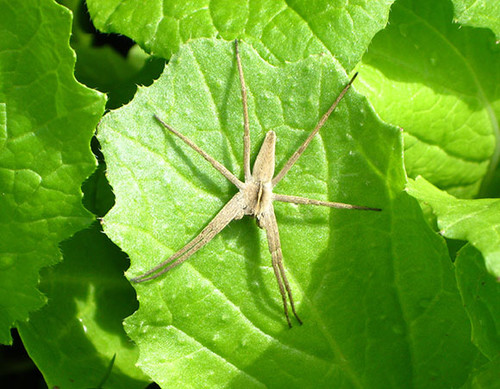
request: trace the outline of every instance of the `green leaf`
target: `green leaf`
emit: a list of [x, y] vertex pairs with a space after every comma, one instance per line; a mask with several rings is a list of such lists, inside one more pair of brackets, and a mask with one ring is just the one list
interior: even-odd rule
[[482, 0], [452, 0], [454, 7], [454, 13], [457, 22], [474, 27], [481, 27], [490, 28], [495, 34], [498, 40], [500, 37], [500, 3], [496, 1]]
[[431, 207], [437, 218], [438, 226], [442, 235], [448, 238], [455, 239], [467, 240], [483, 254], [488, 271], [497, 277], [500, 277], [500, 240], [498, 234], [498, 226], [500, 222], [500, 199], [485, 199], [467, 200], [457, 199], [443, 191], [438, 189], [421, 177], [414, 180], [409, 180], [408, 189], [409, 194]]
[[75, 73], [79, 80], [89, 86], [97, 89], [108, 94], [109, 98], [107, 104], [108, 109], [118, 108], [132, 99], [137, 89], [137, 84], [146, 85], [150, 85], [153, 79], [157, 78], [163, 69], [165, 62], [163, 59], [151, 57], [145, 53], [136, 45], [129, 52], [127, 58], [124, 58], [114, 50], [108, 46], [100, 47], [95, 47], [90, 44], [90, 40], [80, 37], [79, 41], [72, 44], [78, 56], [78, 60], [76, 64]]
[[491, 359], [500, 355], [500, 334], [498, 330], [500, 326], [500, 283], [486, 271], [481, 253], [470, 245], [466, 245], [459, 253], [455, 262], [458, 284], [465, 308], [470, 318], [472, 326], [472, 339], [474, 343], [482, 352], [486, 356]]
[[94, 45], [95, 35], [91, 33], [89, 15], [81, 0], [59, 0], [60, 3], [70, 9], [74, 15], [74, 20], [70, 44], [77, 54], [77, 61], [75, 67], [75, 75], [78, 80], [88, 86], [107, 94], [108, 98], [106, 108], [110, 109], [117, 108], [131, 100], [137, 89], [137, 84], [150, 85], [153, 79], [157, 78], [163, 69], [165, 60], [148, 56], [139, 46], [135, 45], [130, 49], [125, 57], [109, 45]]
[[45, 298], [37, 289], [39, 268], [57, 263], [62, 258], [57, 244], [92, 222], [93, 217], [81, 204], [81, 183], [95, 168], [95, 160], [88, 144], [104, 108], [104, 96], [77, 83], [73, 75], [75, 59], [68, 43], [70, 34], [71, 16], [67, 10], [51, 1], [29, 0], [14, 3], [10, 1], [0, 0], [0, 102], [4, 103], [2, 132], [0, 139], [0, 241], [0, 343], [11, 343], [9, 329], [15, 321], [25, 320], [29, 312], [39, 308], [45, 303]]
[[[401, 132], [380, 122], [365, 99], [352, 88], [296, 165], [276, 188], [276, 192], [383, 208], [382, 212], [336, 210], [279, 203], [275, 205], [286, 269], [304, 325], [288, 329], [282, 311], [281, 300], [273, 273], [265, 235], [248, 217], [234, 222], [184, 264], [159, 279], [135, 285], [140, 309], [125, 322], [127, 332], [140, 348], [139, 366], [163, 387], [265, 387], [326, 387], [335, 383], [340, 387], [454, 387], [464, 384], [477, 351], [471, 343], [469, 323], [463, 309], [444, 241], [429, 229], [415, 200], [404, 192]], [[237, 190], [191, 149], [161, 127], [152, 117], [157, 114], [242, 178], [243, 126], [241, 95], [232, 42], [216, 40], [194, 40], [173, 56], [163, 75], [150, 88], [141, 88], [132, 103], [103, 117], [97, 134], [108, 165], [108, 176], [116, 197], [116, 206], [103, 218], [104, 230], [132, 259], [128, 277], [138, 276], [191, 241]], [[242, 42], [240, 46], [248, 91], [253, 156], [257, 153], [266, 131], [273, 129], [278, 137], [276, 156], [278, 170], [311, 131], [348, 80], [342, 68], [328, 56], [313, 56], [297, 62], [274, 66], [261, 57], [256, 50]]]
[[500, 89], [496, 87], [499, 83], [500, 52], [490, 31], [459, 26], [452, 23], [452, 4], [445, 1], [436, 2], [431, 0], [400, 0], [392, 7], [389, 26], [375, 37], [359, 68], [361, 79], [358, 87], [367, 96], [383, 119], [404, 129], [405, 163], [407, 174], [412, 178], [421, 175], [438, 187], [460, 197], [471, 197], [480, 192], [481, 184], [483, 194], [491, 190], [494, 173], [500, 159], [498, 120], [500, 114], [499, 93]]
[[[108, 240], [101, 230], [99, 224], [95, 223], [91, 228], [79, 232], [68, 241], [64, 242], [61, 247], [64, 254], [64, 262], [57, 266], [43, 270], [40, 288], [49, 298], [49, 303], [40, 310], [31, 314], [28, 322], [19, 324], [19, 331], [24, 344], [29, 354], [43, 374], [48, 387], [75, 388], [97, 387], [100, 381], [107, 376], [105, 388], [144, 388], [147, 384], [147, 379], [135, 365], [138, 355], [138, 349], [130, 341], [123, 329], [122, 320], [137, 309], [137, 304], [133, 290], [123, 276], [123, 271], [127, 264], [124, 254]], [[116, 356], [108, 377], [109, 362]], [[93, 371], [90, 377], [88, 371]]]
[[108, 182], [105, 176], [106, 167], [104, 162], [100, 161], [97, 169], [82, 186], [84, 193], [84, 197], [83, 202], [86, 208], [96, 215], [102, 217], [111, 209], [115, 202], [114, 195]]
[[232, 40], [238, 37], [250, 42], [265, 59], [274, 63], [300, 60], [312, 54], [329, 52], [339, 60], [344, 67], [351, 70], [361, 58], [373, 36], [386, 25], [392, 0], [381, 0], [365, 2], [352, 2], [324, 0], [315, 1], [299, 0], [284, 1], [268, 0], [253, 2], [226, 0], [188, 2], [177, 0], [166, 2], [157, 0], [145, 2], [136, 0], [88, 0], [87, 4], [93, 21], [97, 28], [104, 32], [116, 32], [130, 37], [150, 53], [169, 59], [178, 49], [180, 44], [195, 38], [206, 37], [221, 37], [227, 40]]

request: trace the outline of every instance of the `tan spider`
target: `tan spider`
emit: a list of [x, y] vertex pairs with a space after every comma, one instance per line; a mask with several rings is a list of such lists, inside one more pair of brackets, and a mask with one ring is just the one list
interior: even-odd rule
[[244, 151], [243, 156], [245, 182], [241, 181], [224, 166], [209, 155], [189, 139], [177, 131], [155, 115], [158, 122], [206, 159], [212, 166], [237, 187], [239, 191], [219, 212], [205, 228], [191, 241], [167, 259], [145, 273], [131, 280], [137, 283], [154, 279], [173, 268], [181, 264], [211, 240], [233, 220], [241, 219], [245, 215], [256, 217], [258, 226], [266, 230], [269, 248], [272, 258], [272, 264], [282, 298], [285, 316], [290, 328], [292, 325], [288, 314], [287, 294], [293, 312], [298, 322], [303, 324], [296, 311], [291, 289], [285, 273], [277, 223], [272, 201], [277, 201], [300, 204], [325, 206], [335, 208], [380, 211], [380, 209], [341, 203], [322, 201], [300, 197], [273, 193], [273, 189], [286, 174], [306, 149], [313, 138], [325, 123], [348, 90], [356, 77], [357, 72], [352, 78], [328, 110], [319, 121], [312, 132], [286, 163], [280, 172], [273, 178], [275, 163], [275, 152], [276, 134], [272, 131], [267, 132], [263, 143], [255, 161], [252, 172], [250, 168], [250, 137], [246, 87], [238, 47], [238, 41], [235, 39], [235, 52], [240, 81], [243, 106], [244, 126]]

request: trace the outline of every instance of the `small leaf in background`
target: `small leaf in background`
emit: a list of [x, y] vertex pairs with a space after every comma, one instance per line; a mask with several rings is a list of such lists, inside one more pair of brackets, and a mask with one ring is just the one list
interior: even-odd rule
[[15, 3], [1, 0], [0, 5], [0, 84], [0, 101], [5, 106], [6, 132], [4, 127], [0, 152], [0, 237], [0, 311], [0, 343], [11, 343], [9, 330], [14, 322], [27, 319], [29, 312], [39, 308], [46, 302], [45, 298], [37, 289], [39, 268], [57, 263], [62, 258], [57, 244], [92, 222], [93, 216], [82, 207], [81, 182], [95, 170], [95, 161], [89, 143], [97, 123], [104, 110], [105, 96], [79, 84], [73, 76], [75, 57], [69, 46], [71, 19], [70, 12], [52, 1], [27, 0]]
[[392, 0], [380, 0], [364, 2], [354, 2], [323, 0], [313, 2], [302, 0], [285, 1], [267, 0], [256, 2], [225, 0], [188, 2], [179, 0], [165, 2], [157, 0], [145, 2], [137, 0], [88, 0], [87, 3], [93, 22], [100, 31], [120, 33], [130, 37], [149, 53], [169, 59], [178, 49], [180, 44], [195, 38], [221, 37], [227, 40], [232, 40], [238, 37], [252, 43], [261, 56], [272, 63], [297, 61], [310, 55], [330, 52], [346, 69], [351, 70], [360, 59], [374, 35], [386, 25]]
[[454, 14], [457, 22], [469, 26], [490, 28], [495, 34], [497, 39], [500, 39], [500, 2], [487, 0], [452, 0], [454, 7]]
[[399, 0], [392, 6], [389, 26], [374, 38], [359, 68], [360, 74], [359, 88], [370, 100], [383, 120], [404, 128], [405, 165], [408, 176], [412, 178], [421, 175], [438, 187], [460, 197], [472, 197], [481, 192], [483, 196], [492, 191], [494, 174], [499, 162], [498, 143], [498, 118], [500, 114], [499, 89], [500, 50], [491, 31], [460, 26], [452, 23], [453, 13], [451, 2], [426, 0]]
[[465, 308], [470, 318], [472, 326], [472, 340], [485, 356], [492, 360], [500, 356], [500, 335], [499, 331], [500, 325], [500, 283], [487, 271], [482, 257], [480, 252], [469, 244], [459, 251], [455, 264], [458, 284]]
[[500, 199], [457, 199], [443, 191], [438, 189], [421, 177], [414, 180], [409, 180], [408, 187], [408, 193], [425, 204], [430, 205], [437, 218], [437, 223], [441, 234], [447, 238], [467, 240], [483, 254], [488, 271], [497, 277], [500, 277], [500, 239], [498, 233], [498, 228], [500, 224]]
[[[123, 319], [137, 309], [137, 302], [133, 290], [122, 274], [127, 266], [126, 256], [102, 233], [100, 225], [96, 222], [93, 226], [76, 234], [69, 240], [62, 243], [61, 247], [64, 257], [63, 263], [42, 271], [40, 288], [49, 300], [48, 304], [38, 311], [31, 314], [28, 322], [19, 324], [18, 330], [29, 354], [43, 374], [48, 387], [73, 388], [97, 387], [101, 380], [107, 377], [104, 388], [144, 388], [149, 381], [135, 365], [138, 357], [138, 349], [125, 333], [122, 324]], [[111, 368], [108, 372], [111, 359], [115, 358]]]
[[109, 45], [97, 45], [96, 41], [98, 37], [93, 31], [85, 3], [80, 0], [59, 0], [60, 3], [70, 9], [74, 16], [71, 39], [70, 43], [77, 56], [77, 61], [75, 67], [75, 77], [87, 86], [107, 94], [108, 99], [106, 105], [106, 109], [114, 109], [126, 103], [132, 99], [137, 89], [137, 85], [150, 85], [153, 79], [157, 78], [163, 69], [165, 63], [164, 59], [153, 57], [147, 54], [129, 39], [123, 36], [114, 36], [114, 42], [118, 41], [122, 45], [132, 46], [124, 55]]
[[[443, 239], [429, 229], [415, 200], [404, 192], [405, 179], [400, 131], [381, 122], [353, 87], [309, 148], [277, 188], [276, 192], [383, 208], [383, 212], [373, 213], [276, 204], [286, 270], [304, 325], [289, 330], [283, 317], [282, 308], [265, 236], [248, 217], [230, 224], [223, 232], [181, 266], [156, 281], [135, 285], [140, 309], [125, 321], [126, 331], [140, 348], [139, 367], [164, 388], [195, 384], [199, 386], [270, 387], [325, 387], [337, 382], [341, 386], [378, 387], [389, 382], [395, 387], [458, 387], [466, 381], [478, 352], [471, 344], [469, 322], [464, 311]], [[140, 88], [132, 103], [103, 117], [98, 133], [117, 203], [103, 219], [104, 231], [131, 257], [130, 279], [160, 262], [192, 239], [237, 190], [191, 149], [167, 132], [152, 118], [155, 113], [241, 177], [243, 120], [240, 90], [232, 42], [195, 39], [173, 56], [163, 75], [149, 88]], [[267, 129], [277, 132], [277, 169], [306, 137], [348, 80], [341, 67], [328, 56], [313, 56], [297, 62], [274, 66], [267, 62], [250, 45], [240, 43], [248, 91], [253, 158]]]

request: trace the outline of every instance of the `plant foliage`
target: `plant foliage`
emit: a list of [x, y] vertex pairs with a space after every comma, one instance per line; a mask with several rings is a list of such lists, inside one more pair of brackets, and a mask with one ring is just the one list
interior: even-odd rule
[[[500, 244], [498, 237], [499, 158], [499, 9], [495, 2], [462, 0], [292, 1], [186, 1], [87, 0], [90, 18], [99, 31], [118, 33], [137, 43], [124, 58], [113, 47], [96, 47], [79, 0], [65, 0], [61, 6], [50, 0], [0, 1], [0, 342], [10, 344], [10, 327], [18, 328], [23, 344], [51, 388], [140, 388], [155, 380], [161, 387], [488, 388], [496, 386], [500, 357]], [[382, 208], [381, 212], [363, 212], [279, 203], [275, 205], [286, 269], [303, 324], [287, 328], [264, 234], [249, 217], [234, 222], [184, 264], [150, 283], [132, 284], [127, 280], [144, 272], [190, 242], [237, 190], [201, 157], [157, 123], [155, 113], [242, 178], [243, 112], [233, 39], [239, 39], [249, 99], [253, 160], [268, 129], [277, 132], [276, 169], [280, 168], [329, 107], [355, 70], [361, 75], [304, 154], [275, 191], [281, 193]], [[91, 153], [91, 138], [99, 121], [94, 149], [100, 167]], [[108, 111], [104, 116], [104, 96], [89, 87], [108, 93]], [[466, 243], [457, 251], [452, 248], [458, 240]]]

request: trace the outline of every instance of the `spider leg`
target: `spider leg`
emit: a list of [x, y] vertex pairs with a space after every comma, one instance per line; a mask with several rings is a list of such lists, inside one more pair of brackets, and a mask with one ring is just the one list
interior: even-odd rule
[[273, 187], [277, 185], [299, 158], [306, 149], [311, 141], [323, 126], [349, 89], [358, 74], [356, 72], [351, 79], [325, 114], [321, 118], [314, 129], [300, 147], [299, 147], [285, 164], [279, 173], [273, 178], [272, 183]]
[[242, 195], [239, 191], [219, 212], [205, 228], [190, 242], [167, 259], [143, 274], [130, 280], [136, 283], [148, 281], [156, 278], [182, 263], [204, 246], [210, 241], [233, 220], [242, 217], [244, 212], [243, 210], [244, 200]]
[[342, 209], [352, 209], [361, 210], [378, 211], [382, 210], [378, 208], [374, 208], [363, 206], [359, 206], [350, 204], [324, 201], [312, 199], [296, 196], [285, 195], [279, 194], [273, 194], [273, 200], [290, 203], [309, 205], [327, 206], [328, 207]]
[[189, 146], [198, 153], [214, 167], [218, 171], [227, 179], [237, 187], [242, 190], [244, 184], [235, 176], [224, 166], [219, 162], [212, 157], [198, 146], [191, 140], [189, 138], [182, 134], [166, 123], [158, 116], [154, 115], [155, 119], [165, 128], [177, 136], [182, 140]]
[[290, 328], [292, 327], [288, 312], [287, 295], [294, 315], [299, 323], [303, 324], [297, 313], [295, 307], [291, 289], [287, 279], [284, 267], [282, 262], [283, 256], [280, 242], [278, 226], [273, 207], [271, 204], [269, 211], [264, 214], [260, 220], [260, 224], [266, 231], [269, 249], [272, 257], [272, 262], [273, 268], [278, 284], [282, 298], [285, 316]]
[[249, 181], [251, 177], [250, 160], [250, 141], [249, 120], [248, 111], [247, 94], [243, 70], [239, 53], [238, 45], [238, 41], [236, 38], [235, 42], [235, 52], [241, 88], [244, 122], [244, 156], [243, 154], [244, 161], [244, 166], [245, 182]]

